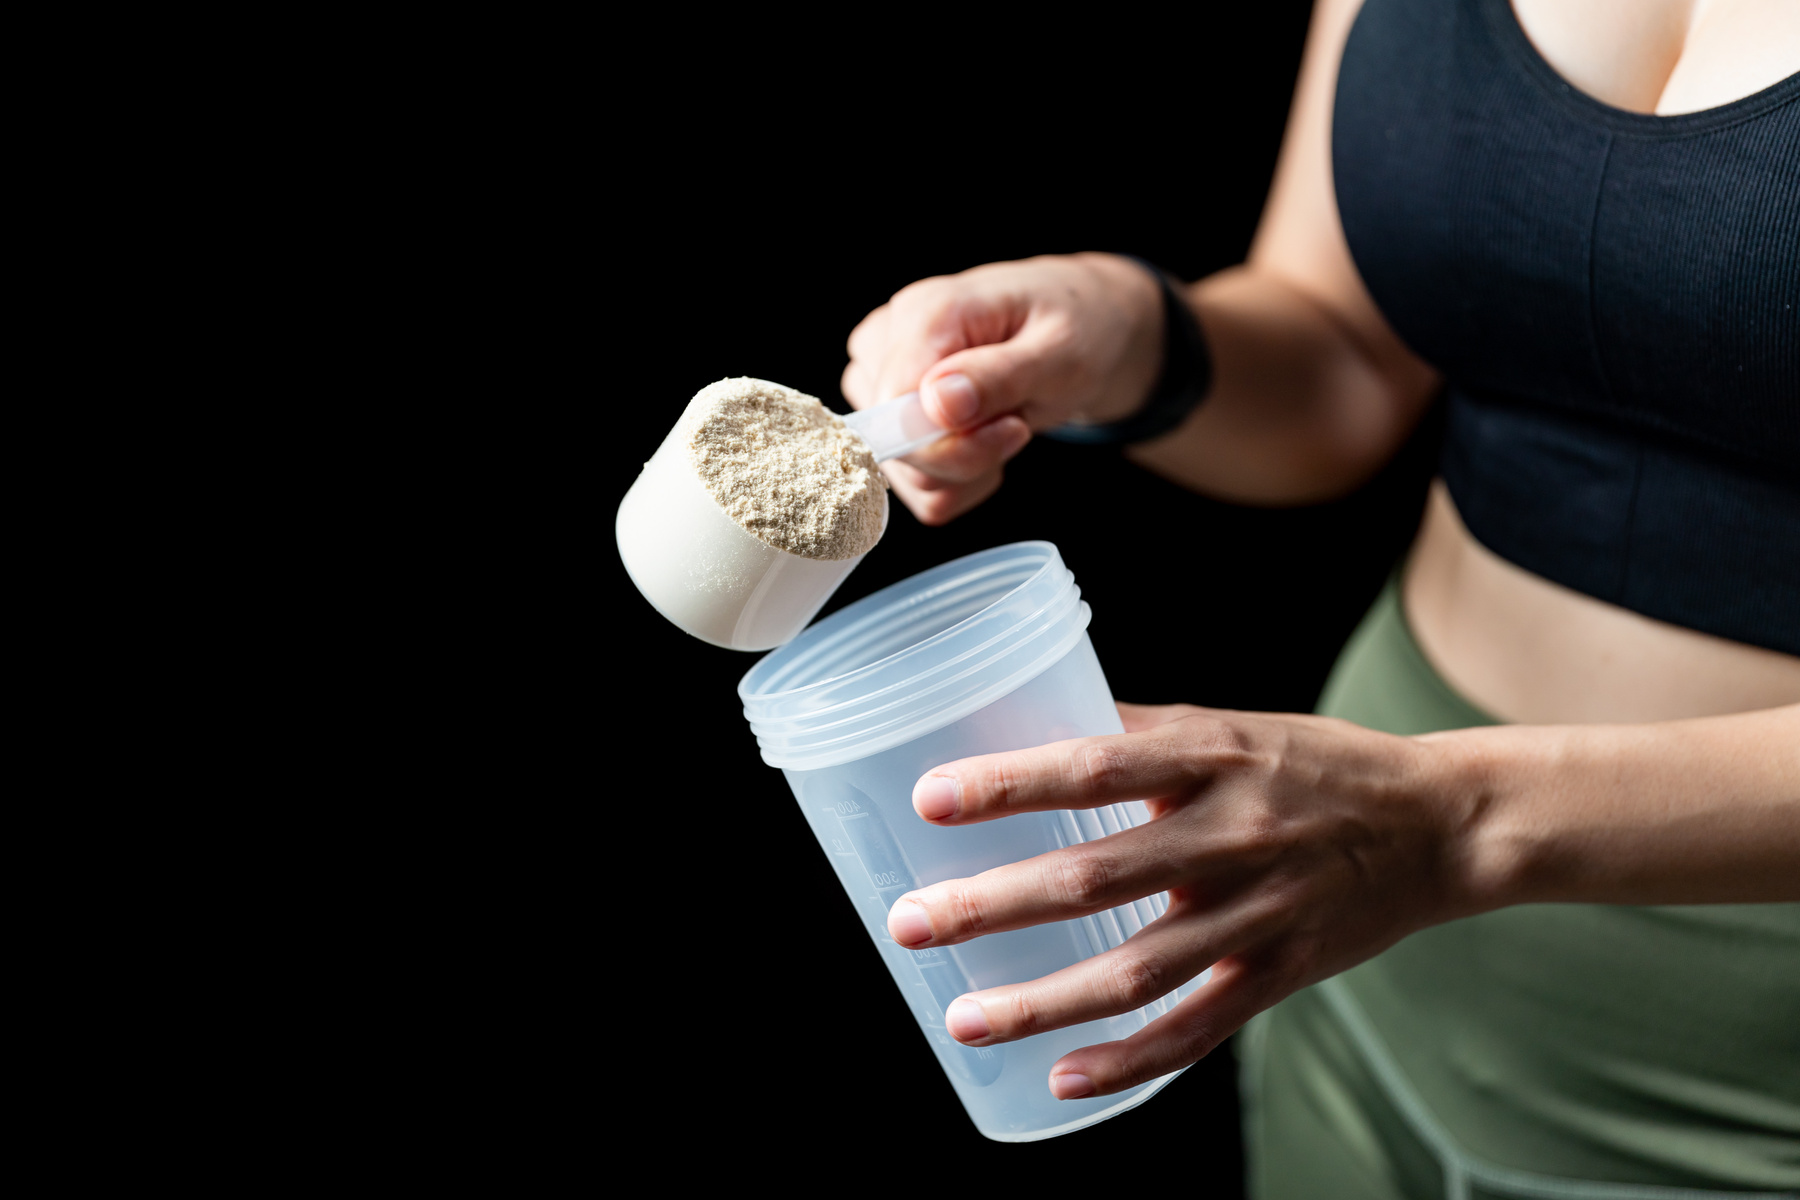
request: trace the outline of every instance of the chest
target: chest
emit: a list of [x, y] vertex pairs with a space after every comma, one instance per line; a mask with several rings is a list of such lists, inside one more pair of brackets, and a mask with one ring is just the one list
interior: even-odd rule
[[1518, 401], [1557, 406], [1664, 431], [1739, 455], [1800, 466], [1800, 78], [1722, 107], [1670, 118], [1620, 111], [1580, 93], [1538, 56], [1503, 0], [1368, 0], [1345, 49], [1334, 118], [1333, 157], [1340, 214], [1359, 271], [1396, 331], [1459, 387]]
[[1800, 7], [1789, 0], [1510, 0], [1510, 8], [1535, 50], [1563, 80], [1612, 107], [1638, 113], [1672, 115], [1723, 106], [1767, 87], [1800, 70]]

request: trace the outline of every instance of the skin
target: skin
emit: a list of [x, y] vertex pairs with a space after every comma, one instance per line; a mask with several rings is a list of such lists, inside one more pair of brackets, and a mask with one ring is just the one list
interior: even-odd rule
[[[1258, 1011], [1433, 924], [1524, 902], [1698, 903], [1800, 900], [1800, 659], [1663, 624], [1562, 588], [1497, 558], [1471, 538], [1438, 484], [1408, 565], [1402, 601], [1423, 650], [1450, 683], [1477, 705], [1517, 725], [1401, 739], [1325, 718], [1120, 705], [1127, 733], [948, 763], [918, 781], [913, 801], [922, 819], [946, 825], [1145, 798], [1156, 818], [1146, 827], [903, 896], [890, 913], [889, 932], [906, 947], [949, 945], [995, 931], [1074, 917], [1167, 889], [1170, 912], [1117, 949], [1043, 979], [971, 994], [951, 1004], [945, 1024], [960, 1041], [982, 1046], [1137, 1008], [1213, 965], [1212, 981], [1129, 1040], [1077, 1050], [1051, 1068], [1050, 1090], [1062, 1099], [1120, 1091], [1197, 1060]], [[1338, 57], [1360, 0], [1320, 0], [1269, 200], [1247, 263], [1198, 281], [1187, 294], [1214, 356], [1214, 390], [1181, 428], [1128, 452], [1143, 467], [1200, 492], [1263, 506], [1317, 502], [1353, 490], [1393, 455], [1429, 402], [1440, 380], [1394, 336], [1355, 272], [1334, 206], [1328, 139]], [[1126, 259], [1082, 254], [988, 266], [911, 285], [856, 328], [842, 386], [858, 408], [919, 387], [934, 418], [958, 434], [887, 469], [896, 494], [927, 524], [943, 523], [990, 496], [1030, 434], [1074, 418], [1113, 421], [1141, 405], [1161, 366], [1161, 308], [1154, 282]], [[1545, 60], [1577, 86], [1614, 107], [1669, 114], [1726, 104], [1800, 70], [1800, 5], [1777, 0], [1514, 0], [1521, 26]]]
[[1170, 911], [1120, 947], [1040, 980], [959, 997], [946, 1012], [947, 1029], [966, 1045], [988, 1045], [1135, 1009], [1215, 964], [1212, 981], [1127, 1040], [1079, 1049], [1052, 1066], [1050, 1090], [1063, 1100], [1122, 1090], [1198, 1060], [1252, 1016], [1293, 991], [1354, 965], [1422, 927], [1520, 902], [1660, 904], [1800, 900], [1800, 708], [1650, 725], [1489, 728], [1403, 739], [1328, 718], [1120, 705], [1128, 733], [952, 762], [920, 779], [913, 796], [920, 816], [945, 827], [1037, 810], [1093, 806], [1147, 796], [1154, 820], [1142, 828], [908, 894], [890, 910], [889, 933], [908, 948], [952, 945], [987, 933], [1086, 915], [1166, 888]]

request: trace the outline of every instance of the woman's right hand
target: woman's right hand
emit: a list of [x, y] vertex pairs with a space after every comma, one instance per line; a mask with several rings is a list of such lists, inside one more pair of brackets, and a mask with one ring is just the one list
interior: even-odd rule
[[1140, 408], [1161, 371], [1165, 321], [1160, 287], [1143, 267], [1117, 255], [1088, 253], [993, 264], [908, 285], [863, 320], [849, 337], [850, 362], [842, 377], [842, 392], [855, 408], [867, 408], [918, 388], [929, 417], [956, 433], [917, 453], [883, 465], [896, 494], [925, 525], [940, 525], [975, 506], [999, 488], [1003, 465], [1037, 433], [1077, 418], [1100, 424], [1121, 419]]

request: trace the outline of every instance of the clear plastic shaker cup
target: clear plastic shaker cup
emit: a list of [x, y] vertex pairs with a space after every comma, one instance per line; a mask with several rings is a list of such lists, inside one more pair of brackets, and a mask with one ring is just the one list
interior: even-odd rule
[[740, 682], [739, 693], [766, 762], [783, 770], [806, 818], [977, 1130], [996, 1141], [1032, 1141], [1070, 1132], [1130, 1109], [1163, 1088], [1179, 1071], [1118, 1095], [1060, 1102], [1047, 1090], [1049, 1067], [1078, 1047], [1128, 1037], [1198, 987], [1205, 976], [1134, 1012], [989, 1048], [962, 1047], [944, 1030], [943, 1010], [965, 991], [1038, 978], [1116, 946], [1166, 910], [1166, 896], [1152, 897], [1085, 918], [986, 936], [956, 947], [908, 951], [886, 933], [887, 911], [903, 892], [948, 878], [963, 877], [1146, 822], [1150, 814], [1137, 802], [1091, 810], [1022, 814], [964, 828], [928, 826], [911, 808], [911, 787], [926, 770], [964, 756], [1022, 748], [1071, 737], [1122, 732], [1117, 711], [1086, 632], [1090, 612], [1053, 544], [1027, 541], [968, 556], [896, 584], [841, 610], [761, 660]]
[[[646, 465], [619, 506], [615, 524], [616, 542], [624, 565], [637, 588], [662, 615], [689, 634], [716, 645], [739, 650], [764, 650], [783, 644], [800, 632], [865, 556], [831, 560], [805, 558], [768, 545], [726, 515], [689, 464], [677, 423]], [[911, 452], [944, 435], [924, 415], [916, 392], [846, 417], [846, 422], [869, 444], [879, 462]]]

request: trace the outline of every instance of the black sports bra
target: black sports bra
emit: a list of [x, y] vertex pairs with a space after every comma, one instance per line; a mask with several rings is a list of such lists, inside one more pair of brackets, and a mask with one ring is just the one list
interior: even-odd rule
[[1723, 107], [1668, 118], [1624, 112], [1575, 91], [1532, 48], [1505, 0], [1367, 0], [1343, 52], [1332, 146], [1338, 203], [1352, 255], [1371, 293], [1400, 337], [1447, 376], [1449, 408], [1441, 471], [1472, 535], [1498, 554], [1545, 578], [1656, 619], [1800, 655], [1800, 74]]

